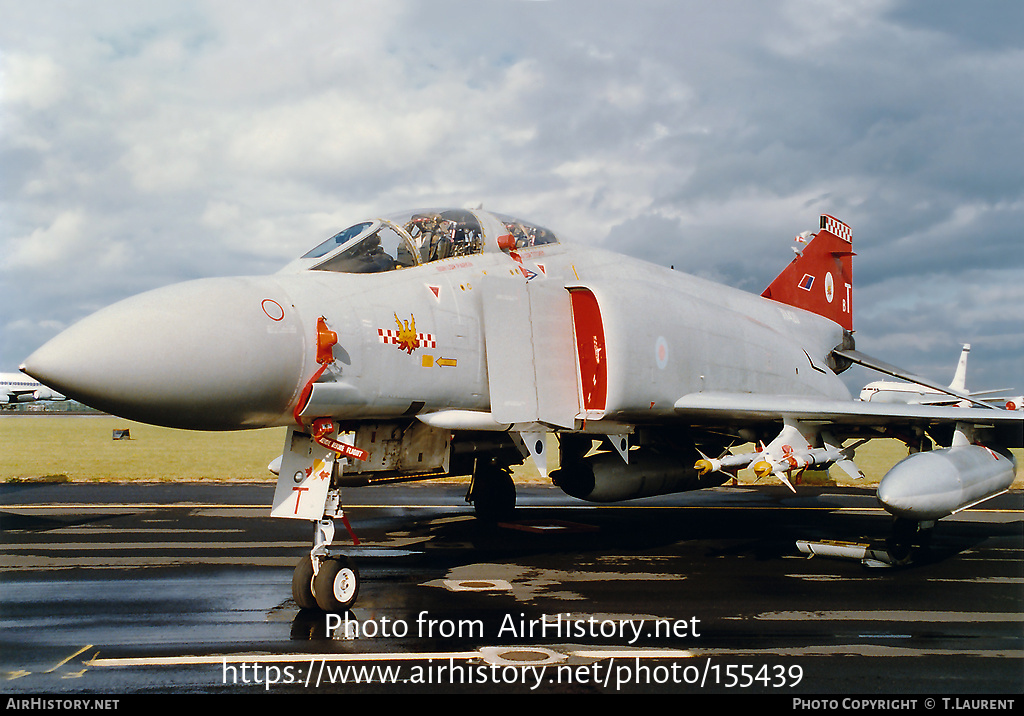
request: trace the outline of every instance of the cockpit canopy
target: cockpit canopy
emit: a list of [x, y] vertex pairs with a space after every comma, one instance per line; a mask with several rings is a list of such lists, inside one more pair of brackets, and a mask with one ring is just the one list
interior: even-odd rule
[[303, 270], [317, 270], [350, 273], [375, 273], [411, 267], [445, 259], [469, 256], [491, 251], [510, 252], [544, 244], [557, 243], [555, 235], [546, 229], [511, 217], [477, 210], [451, 209], [428, 209], [408, 212], [361, 222], [344, 229], [305, 254], [288, 268]]

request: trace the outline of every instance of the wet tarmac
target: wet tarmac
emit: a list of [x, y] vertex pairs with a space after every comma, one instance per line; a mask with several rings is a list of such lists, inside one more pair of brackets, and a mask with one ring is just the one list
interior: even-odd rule
[[346, 510], [361, 545], [349, 549], [361, 572], [361, 591], [355, 608], [345, 616], [298, 610], [291, 598], [292, 567], [310, 547], [311, 524], [268, 517], [273, 485], [219, 484], [29, 484], [0, 486], [0, 524], [4, 542], [0, 579], [0, 682], [6, 694], [291, 693], [499, 693], [874, 694], [1021, 694], [1024, 680], [1024, 494], [1015, 491], [939, 524], [928, 547], [907, 567], [866, 567], [857, 560], [810, 557], [796, 549], [798, 540], [840, 540], [881, 545], [891, 522], [869, 490], [803, 487], [795, 497], [783, 487], [729, 487], [607, 506], [583, 504], [550, 487], [522, 487], [515, 519], [498, 525], [480, 524], [464, 500], [465, 486], [437, 484], [367, 487], [345, 491]]

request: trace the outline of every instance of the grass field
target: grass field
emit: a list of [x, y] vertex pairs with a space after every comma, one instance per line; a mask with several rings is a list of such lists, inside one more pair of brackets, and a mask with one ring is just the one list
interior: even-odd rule
[[[60, 417], [22, 417], [2, 416], [0, 420], [0, 479], [65, 479], [76, 482], [222, 480], [276, 480], [266, 466], [282, 453], [285, 428], [230, 432], [195, 432], [162, 428], [104, 416]], [[131, 440], [112, 440], [114, 429], [129, 429]]]
[[[106, 416], [54, 417], [0, 416], [0, 480], [63, 480], [77, 482], [177, 481], [213, 480], [230, 481], [276, 481], [266, 466], [282, 452], [285, 428], [232, 432], [195, 432], [156, 427]], [[906, 456], [906, 448], [896, 440], [875, 440], [857, 450], [856, 461], [867, 477], [867, 484], [876, 484], [894, 463]], [[514, 469], [515, 480], [521, 483], [544, 482], [531, 463]], [[1024, 487], [1024, 451], [1014, 450], [1019, 466], [1014, 488]], [[858, 484], [834, 467], [830, 472], [831, 480], [839, 484]], [[129, 429], [131, 440], [112, 440], [114, 429]], [[753, 482], [752, 470], [740, 472], [740, 482]], [[821, 482], [826, 477], [808, 472], [806, 482]], [[549, 455], [557, 455], [555, 438], [549, 438]]]

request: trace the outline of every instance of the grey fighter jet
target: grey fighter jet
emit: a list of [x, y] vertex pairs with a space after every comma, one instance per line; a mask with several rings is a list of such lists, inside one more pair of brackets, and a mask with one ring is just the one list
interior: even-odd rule
[[837, 375], [856, 362], [925, 386], [929, 383], [856, 351], [853, 340], [852, 235], [849, 226], [825, 214], [816, 231], [802, 233], [792, 261], [760, 296], [592, 247], [573, 246], [537, 224], [482, 210], [435, 209], [368, 219], [345, 229], [271, 276], [204, 279], [161, 288], [112, 305], [64, 331], [25, 360], [22, 370], [73, 399], [126, 418], [177, 428], [218, 431], [288, 425], [283, 454], [271, 467], [279, 475], [272, 515], [314, 522], [312, 550], [294, 569], [293, 594], [300, 607], [337, 611], [349, 608], [358, 594], [358, 571], [335, 538], [336, 521], [348, 528], [340, 500], [341, 487], [373, 480], [470, 474], [469, 498], [481, 519], [499, 519], [515, 506], [510, 466], [529, 459], [546, 475], [548, 435], [557, 435], [559, 466], [549, 477], [569, 495], [594, 502], [616, 501], [720, 485], [745, 467], [792, 485], [804, 469], [834, 465], [858, 477], [851, 448], [872, 437], [899, 436], [912, 451], [881, 480], [877, 498], [896, 518], [891, 552], [901, 559], [920, 528], [1008, 489], [1016, 470], [1008, 448], [1023, 445], [1022, 412], [996, 409], [953, 388], [936, 386], [970, 407], [857, 402]]

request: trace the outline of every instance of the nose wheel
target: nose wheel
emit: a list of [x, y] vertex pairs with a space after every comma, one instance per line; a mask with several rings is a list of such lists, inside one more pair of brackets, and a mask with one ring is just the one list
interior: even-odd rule
[[[347, 612], [357, 600], [360, 583], [358, 569], [352, 559], [346, 556], [320, 558], [305, 556], [298, 563], [293, 573], [292, 588], [294, 601], [302, 609], [317, 609], [327, 612]], [[320, 561], [318, 567], [314, 571], [313, 559]]]
[[359, 575], [355, 564], [350, 558], [344, 557], [326, 559], [321, 562], [320, 567], [313, 579], [312, 584], [313, 593], [318, 606], [326, 612], [344, 612], [349, 610], [356, 600], [359, 589]]
[[301, 558], [293, 571], [292, 582], [292, 593], [294, 601], [300, 609], [317, 609], [318, 605], [313, 592], [313, 585], [314, 571], [311, 557], [307, 555]]

